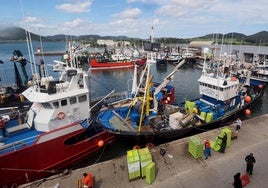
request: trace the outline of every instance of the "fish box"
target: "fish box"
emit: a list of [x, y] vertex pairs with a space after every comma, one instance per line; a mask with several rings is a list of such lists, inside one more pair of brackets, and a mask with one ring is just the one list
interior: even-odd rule
[[214, 113], [211, 112], [207, 113], [207, 115], [205, 121], [207, 123], [211, 122], [213, 119], [213, 114]]
[[141, 173], [141, 177], [145, 177], [146, 175], [146, 167], [151, 161], [152, 163], [152, 156], [148, 148], [143, 148], [138, 150], [140, 159]]
[[146, 182], [149, 184], [153, 184], [151, 183], [155, 180], [156, 174], [156, 166], [154, 162], [150, 162], [146, 167], [145, 169], [146, 177]]
[[189, 138], [188, 151], [195, 159], [200, 158], [203, 156], [203, 143], [202, 143], [200, 138], [196, 136], [193, 136]]
[[140, 159], [139, 157], [138, 150], [136, 149], [128, 151], [127, 152], [127, 158], [128, 172], [129, 180], [131, 180], [136, 179], [141, 177]]

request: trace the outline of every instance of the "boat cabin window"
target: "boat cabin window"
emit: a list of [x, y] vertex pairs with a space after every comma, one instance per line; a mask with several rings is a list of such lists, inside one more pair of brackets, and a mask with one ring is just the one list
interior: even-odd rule
[[55, 108], [59, 108], [59, 103], [60, 102], [56, 101], [52, 103]]
[[73, 97], [69, 98], [69, 100], [70, 104], [74, 104], [77, 103], [77, 98], [76, 97]]
[[87, 96], [85, 95], [81, 95], [83, 96], [79, 96], [78, 99], [79, 103], [83, 102], [87, 100]]
[[65, 100], [61, 100], [61, 106], [66, 106], [67, 104], [67, 99], [63, 99]]
[[48, 109], [52, 109], [53, 107], [49, 104], [51, 103], [41, 103], [44, 108]]

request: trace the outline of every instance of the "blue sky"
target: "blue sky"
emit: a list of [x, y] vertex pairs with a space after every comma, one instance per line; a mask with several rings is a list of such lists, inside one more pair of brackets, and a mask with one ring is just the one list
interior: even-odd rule
[[111, 35], [116, 36], [123, 35], [131, 37], [148, 38], [150, 34], [150, 30], [152, 25], [154, 26], [154, 37], [170, 37], [185, 38], [196, 37], [215, 32], [220, 33], [237, 32], [249, 35], [268, 29], [268, 0], [6, 0], [1, 3], [0, 12], [0, 24], [1, 28], [8, 26], [17, 26], [25, 28], [37, 34], [44, 36], [60, 34], [73, 35], [98, 34], [102, 36]]

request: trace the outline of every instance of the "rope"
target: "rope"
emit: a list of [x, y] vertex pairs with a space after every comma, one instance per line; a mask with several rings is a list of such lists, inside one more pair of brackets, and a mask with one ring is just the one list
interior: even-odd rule
[[98, 163], [102, 157], [106, 148], [108, 144], [105, 144], [103, 148], [101, 153], [97, 159], [92, 165]]
[[[35, 172], [40, 172], [40, 170], [26, 169], [12, 168], [0, 168], [0, 170], [11, 171], [20, 171]], [[57, 171], [55, 170], [42, 170], [42, 172], [56, 173], [55, 172]]]

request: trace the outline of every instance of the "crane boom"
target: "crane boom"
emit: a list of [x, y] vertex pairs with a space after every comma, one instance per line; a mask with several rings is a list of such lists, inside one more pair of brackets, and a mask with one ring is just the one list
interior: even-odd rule
[[171, 81], [172, 81], [176, 72], [185, 64], [186, 60], [185, 58], [183, 59], [178, 63], [179, 64], [175, 66], [173, 70], [169, 75], [165, 77], [163, 82], [156, 88], [155, 87], [154, 96], [154, 111], [157, 111], [158, 105], [158, 103], [156, 97], [157, 95], [161, 90], [163, 88]]

